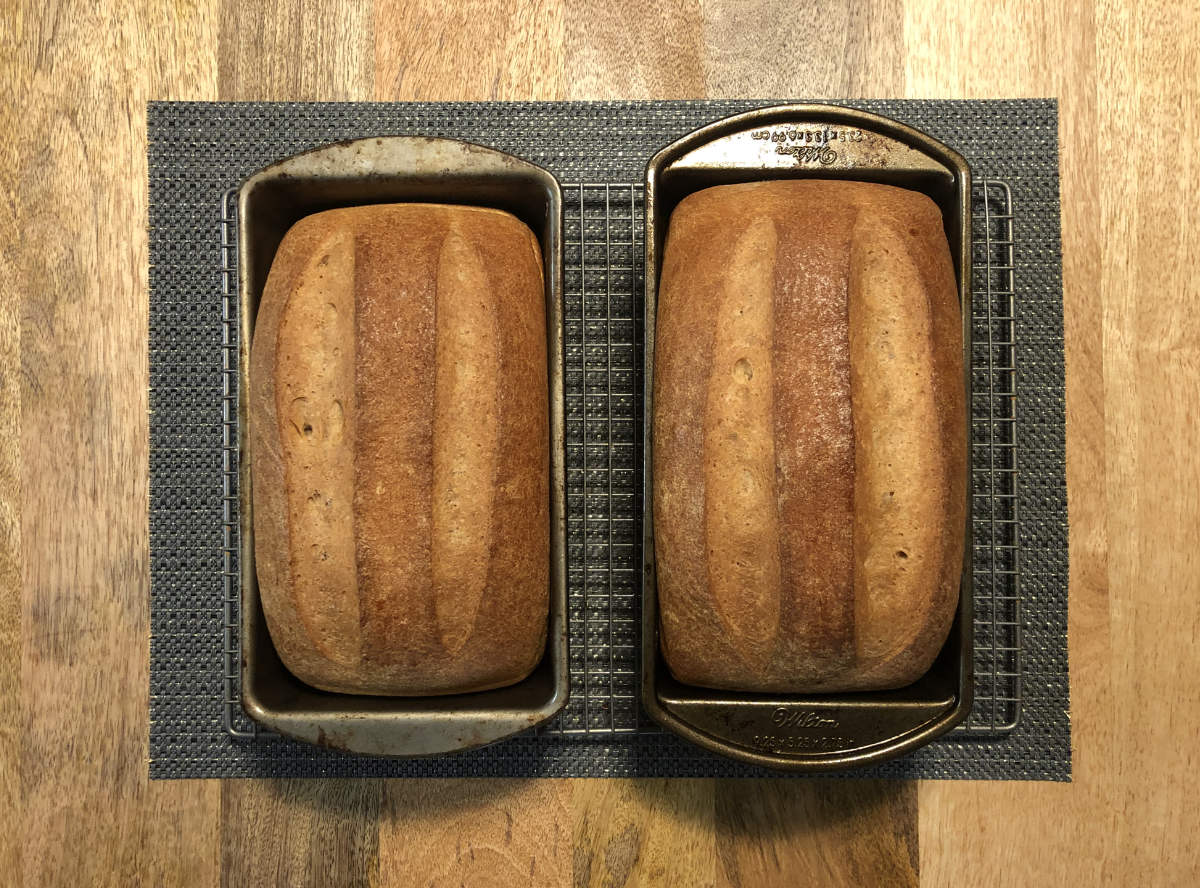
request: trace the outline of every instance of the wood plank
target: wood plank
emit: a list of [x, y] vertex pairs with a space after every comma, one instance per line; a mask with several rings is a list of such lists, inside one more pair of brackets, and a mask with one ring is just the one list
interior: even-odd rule
[[373, 47], [374, 20], [371, 3], [340, 3], [335, 0], [266, 0], [260, 3], [220, 0], [219, 61], [219, 97], [226, 101], [350, 101], [370, 99], [374, 68]]
[[[1007, 0], [981, 7], [959, 4], [945, 7], [931, 0], [907, 4], [897, 27], [904, 62], [904, 93], [911, 98], [1005, 98], [1054, 95], [1046, 90], [1056, 86], [1063, 36], [1057, 26], [1058, 14], [1043, 5]], [[1083, 26], [1091, 15], [1087, 4], [1073, 4], [1074, 10], [1066, 14]], [[1071, 61], [1087, 65], [1083, 57]]]
[[573, 780], [572, 802], [573, 884], [579, 888], [618, 888], [622, 886], [679, 886], [683, 888], [699, 888], [716, 885], [715, 781], [708, 779]]
[[[21, 463], [20, 430], [21, 394], [20, 353], [20, 301], [7, 295], [0, 302], [0, 367], [6, 368], [0, 374], [0, 810], [10, 812], [13, 822], [22, 823], [24, 808], [20, 784], [20, 703], [22, 634], [21, 599]], [[8, 196], [17, 190], [13, 174], [21, 165], [17, 134], [20, 130], [18, 116], [19, 96], [26, 83], [25, 72], [18, 69], [7, 52], [0, 63], [0, 192]], [[0, 215], [0, 281], [17, 282], [19, 261], [15, 246], [21, 242], [15, 214], [4, 213]], [[20, 830], [0, 830], [0, 873], [21, 873], [22, 860]]]
[[568, 95], [572, 98], [807, 98], [896, 95], [902, 87], [903, 73], [899, 42], [887, 38], [895, 32], [902, 18], [898, 0], [862, 3], [851, 0], [823, 4], [819, 16], [782, 15], [777, 0], [755, 0], [739, 3], [700, 3], [695, 0], [675, 0], [659, 4], [570, 0], [567, 7]]
[[[194, 780], [148, 782], [143, 769], [140, 785], [136, 820], [129, 825], [137, 828], [119, 833], [122, 842], [127, 843], [126, 853], [137, 852], [136, 867], [115, 882], [119, 885], [142, 884], [158, 886], [195, 886], [216, 885], [220, 877], [220, 788], [216, 781]], [[68, 880], [68, 870], [54, 874], [68, 884], [87, 884]], [[96, 846], [89, 841], [90, 853], [96, 853]], [[76, 855], [86, 849], [76, 849]]]
[[[21, 566], [21, 375], [20, 333], [22, 301], [8, 293], [0, 301], [0, 390], [0, 810], [10, 812], [12, 823], [24, 823], [24, 799], [21, 791], [20, 764], [22, 623]], [[0, 191], [9, 203], [19, 188], [15, 173], [23, 166], [20, 121], [21, 97], [28, 88], [32, 72], [18, 51], [0, 53]], [[18, 283], [22, 258], [17, 250], [22, 241], [15, 211], [0, 213], [0, 281]], [[13, 874], [16, 884], [21, 884], [23, 835], [20, 829], [0, 829], [0, 873]], [[20, 45], [24, 33], [13, 42]]]
[[374, 98], [381, 100], [547, 100], [563, 98], [563, 0], [464, 0], [452, 3], [432, 3], [421, 0], [375, 0], [375, 69]]
[[28, 884], [129, 884], [145, 877], [197, 885], [216, 878], [215, 788], [180, 782], [150, 789], [146, 783], [148, 690], [146, 288], [145, 99], [167, 78], [171, 89], [205, 95], [206, 5], [202, 2], [174, 12], [132, 3], [29, 5], [16, 10], [13, 54], [5, 54], [20, 90], [15, 107], [21, 121], [5, 128], [5, 195], [13, 212], [4, 224], [5, 264], [24, 299], [21, 309], [20, 543], [24, 577], [20, 602], [21, 714], [17, 720], [24, 824], [20, 873], [4, 870]]
[[1103, 836], [1113, 825], [1105, 747], [1112, 740], [1109, 720], [1101, 716], [1108, 692], [1105, 668], [1088, 669], [1109, 662], [1105, 503], [1091, 479], [1104, 476], [1103, 403], [1105, 384], [1101, 371], [1101, 298], [1093, 276], [1101, 261], [1099, 242], [1099, 185], [1093, 134], [1095, 130], [1095, 28], [1090, 9], [1080, 4], [1061, 14], [1008, 3], [987, 16], [958, 9], [947, 22], [933, 22], [927, 15], [910, 23], [909, 40], [924, 48], [910, 57], [909, 91], [916, 96], [1060, 95], [1065, 313], [1068, 329], [1068, 478], [1072, 527], [1070, 640], [1075, 785], [954, 783], [925, 782], [920, 789], [921, 833], [941, 838], [922, 844], [922, 873], [934, 884], [1022, 885], [1071, 873], [1071, 881], [1100, 885], [1107, 863]]
[[704, 25], [698, 0], [669, 0], [659, 3], [640, 3], [631, 1], [568, 0], [566, 12], [566, 47], [567, 97], [572, 99], [701, 98], [705, 90]]
[[900, 44], [896, 39], [903, 21], [900, 0], [839, 0], [822, 4], [818, 14], [798, 15], [777, 0], [749, 0], [745, 2], [704, 3], [704, 57], [706, 98], [821, 98], [895, 96], [902, 86], [903, 69]]
[[1197, 107], [1195, 78], [1179, 77], [1181, 62], [1198, 51], [1195, 10], [1182, 3], [1139, 8], [1129, 4], [1035, 6], [1009, 3], [975, 13], [961, 6], [937, 23], [908, 21], [910, 52], [910, 89], [917, 95], [1059, 95], [1060, 113], [1068, 407], [1068, 481], [1071, 534], [1070, 644], [1074, 785], [924, 783], [921, 788], [921, 832], [942, 837], [921, 863], [932, 884], [1022, 885], [1043, 882], [1168, 885], [1193, 881], [1200, 866], [1196, 842], [1196, 745], [1178, 740], [1197, 734], [1195, 609], [1190, 602], [1195, 559], [1197, 475], [1187, 431], [1196, 412], [1195, 324], [1177, 309], [1197, 293], [1196, 281], [1183, 270], [1198, 246], [1195, 227], [1162, 221], [1178, 218], [1179, 183], [1195, 176], [1194, 159], [1177, 147], [1197, 142], [1196, 115], [1164, 120], [1159, 109]]
[[[1120, 881], [1162, 886], [1194, 882], [1200, 875], [1200, 749], [1194, 739], [1200, 735], [1200, 615], [1195, 602], [1200, 563], [1195, 541], [1200, 537], [1200, 461], [1196, 459], [1195, 430], [1200, 409], [1200, 320], [1194, 310], [1200, 295], [1194, 264], [1200, 252], [1200, 230], [1191, 213], [1192, 191], [1200, 178], [1195, 148], [1200, 142], [1200, 84], [1194, 74], [1200, 55], [1200, 10], [1193, 1], [1134, 4], [1127, 9], [1097, 6], [1097, 45], [1104, 62], [1098, 70], [1099, 139], [1100, 219], [1103, 233], [1100, 285], [1104, 341], [1105, 426], [1111, 705], [1094, 713], [1096, 751], [1110, 751], [1104, 774], [1112, 782], [1113, 830], [1104, 837], [1106, 857]], [[1135, 149], [1118, 134], [1136, 133]]]
[[380, 841], [378, 885], [406, 886], [418, 884], [435, 888], [458, 886], [560, 886], [568, 883], [571, 864], [571, 837], [569, 827], [570, 788], [566, 780], [479, 779], [475, 780], [414, 780], [385, 781]]
[[914, 781], [847, 780], [716, 780], [716, 841], [719, 861], [717, 885], [733, 888], [761, 888], [796, 885], [798, 879], [818, 885], [839, 886], [885, 885], [890, 886], [914, 886], [918, 884], [917, 785]]
[[378, 821], [384, 786], [379, 780], [281, 780], [223, 781], [222, 786], [221, 827], [221, 883], [228, 886], [273, 885], [301, 886], [377, 884], [379, 865], [379, 838]]

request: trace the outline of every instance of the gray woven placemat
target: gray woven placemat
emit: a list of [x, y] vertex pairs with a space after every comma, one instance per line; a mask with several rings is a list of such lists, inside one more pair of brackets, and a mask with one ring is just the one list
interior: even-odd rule
[[[150, 457], [151, 619], [150, 776], [157, 778], [264, 776], [759, 776], [772, 773], [727, 761], [662, 733], [616, 734], [600, 740], [553, 735], [524, 736], [474, 752], [416, 761], [361, 758], [275, 738], [248, 742], [232, 740], [223, 726], [221, 256], [218, 233], [222, 194], [254, 170], [287, 155], [341, 139], [389, 134], [425, 134], [464, 138], [516, 154], [548, 168], [564, 182], [640, 182], [646, 160], [656, 149], [705, 122], [773, 101], [699, 101], [695, 102], [322, 104], [152, 103], [149, 108], [151, 453]], [[956, 148], [967, 157], [977, 178], [1000, 177], [1013, 189], [1016, 303], [1020, 470], [1019, 507], [1021, 634], [1020, 718], [1012, 732], [983, 741], [951, 736], [900, 760], [858, 773], [863, 776], [1065, 780], [1071, 776], [1066, 643], [1067, 553], [1061, 272], [1056, 103], [1051, 100], [1009, 101], [867, 101], [846, 103], [907, 121]]]

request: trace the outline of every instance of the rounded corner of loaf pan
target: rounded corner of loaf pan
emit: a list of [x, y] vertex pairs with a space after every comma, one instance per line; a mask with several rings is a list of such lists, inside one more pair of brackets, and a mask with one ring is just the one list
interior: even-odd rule
[[[285, 414], [297, 403], [313, 401], [310, 391], [295, 399], [280, 378], [279, 360], [289, 357], [283, 340], [298, 289], [309, 288], [314, 318], [301, 317], [309, 331], [340, 315], [354, 316], [349, 335], [361, 337], [361, 315], [372, 310], [379, 315], [368, 334], [377, 344], [386, 329], [406, 321], [382, 316], [397, 290], [382, 286], [403, 262], [374, 263], [380, 287], [364, 297], [359, 293], [363, 250], [414, 251], [405, 238], [430, 241], [418, 277], [398, 292], [411, 301], [435, 299], [443, 284], [456, 298], [456, 306], [488, 305], [478, 324], [467, 318], [457, 330], [483, 329], [492, 339], [482, 383], [491, 381], [495, 399], [484, 405], [480, 425], [494, 432], [489, 458], [500, 467], [479, 474], [497, 484], [480, 519], [495, 541], [541, 520], [547, 527], [529, 536], [530, 541], [548, 540], [548, 397], [544, 285], [540, 246], [531, 228], [507, 210], [416, 202], [335, 208], [303, 217], [284, 235], [267, 278], [252, 346], [249, 401], [254, 485], [258, 506], [254, 509], [261, 599], [270, 636], [286, 666], [305, 684], [333, 693], [414, 696], [467, 693], [511, 685], [526, 679], [543, 656], [549, 608], [547, 547], [499, 542], [481, 551], [491, 565], [498, 545], [509, 560], [493, 584], [490, 566], [473, 602], [446, 610], [420, 603], [405, 617], [403, 604], [375, 609], [380, 618], [399, 628], [424, 618], [434, 639], [419, 640], [426, 653], [393, 651], [385, 638], [355, 645], [353, 628], [372, 625], [353, 614], [340, 621], [327, 601], [298, 602], [290, 590], [301, 555], [290, 549], [303, 504], [284, 515], [279, 501], [305, 485], [287, 481], [290, 469], [311, 468], [312, 460], [289, 459], [281, 436], [328, 437], [357, 421], [355, 434], [362, 438], [363, 414], [404, 389], [405, 362], [436, 359], [430, 317], [410, 318], [429, 353], [423, 360], [406, 353], [384, 358], [378, 398], [364, 399], [357, 387], [345, 397], [316, 398], [339, 407], [335, 415], [292, 417]], [[342, 553], [344, 565], [382, 551], [405, 549], [391, 558], [429, 559], [427, 543], [400, 547], [378, 537]], [[380, 532], [431, 523], [428, 517], [392, 509]], [[314, 343], [325, 359], [341, 350], [359, 361], [362, 339]], [[409, 569], [408, 594], [433, 586], [427, 571]], [[360, 508], [360, 479], [354, 474], [339, 501]], [[402, 449], [429, 434], [407, 423], [406, 440], [382, 441]], [[330, 521], [329, 537], [348, 524], [357, 533], [363, 516], [348, 512], [343, 522]], [[304, 488], [307, 499], [339, 500], [322, 489]], [[497, 633], [486, 625], [503, 619], [517, 628]], [[472, 453], [469, 428], [455, 454]], [[458, 655], [479, 661], [475, 669], [454, 664]], [[410, 372], [408, 393], [420, 388], [421, 375]], [[349, 269], [351, 283], [343, 287], [336, 276]], [[356, 387], [363, 370], [356, 364], [350, 384]], [[516, 449], [502, 431], [527, 443]], [[355, 449], [352, 472], [361, 469], [360, 452]], [[446, 378], [462, 376], [457, 360]], [[391, 582], [376, 571], [375, 587]], [[460, 356], [469, 365], [480, 349]], [[537, 498], [537, 504], [513, 505], [523, 498]], [[465, 408], [456, 403], [447, 424]], [[461, 538], [473, 532], [465, 526], [456, 531]]]
[[[760, 607], [760, 627], [746, 623], [755, 608], [737, 608], [733, 594], [720, 619], [711, 616], [722, 606], [711, 590], [715, 570], [702, 568], [712, 551], [665, 553], [660, 540], [656, 557], [674, 562], [675, 570], [660, 570], [658, 593], [664, 657], [670, 666], [687, 644], [710, 652], [710, 668], [671, 667], [678, 680], [709, 687], [756, 692], [832, 692], [894, 689], [912, 684], [927, 672], [947, 639], [959, 595], [966, 476], [965, 453], [957, 453], [966, 436], [958, 288], [941, 210], [928, 195], [892, 185], [845, 180], [789, 179], [718, 184], [685, 195], [670, 215], [657, 302], [655, 361], [653, 476], [656, 523], [676, 519], [663, 504], [684, 499], [672, 459], [687, 462], [680, 477], [703, 478], [713, 464], [705, 446], [714, 429], [689, 438], [686, 425], [703, 425], [706, 399], [713, 403], [712, 380], [724, 371], [750, 379], [748, 367], [760, 363], [778, 386], [798, 381], [772, 364], [782, 350], [769, 328], [747, 331], [742, 351], [757, 337], [772, 360], [717, 360], [723, 330], [746, 322], [745, 292], [756, 289], [744, 276], [734, 281], [734, 271], [773, 266], [764, 284], [774, 307], [780, 297], [779, 274], [798, 282], [793, 290], [820, 289], [825, 283], [802, 264], [779, 273], [780, 253], [804, 242], [809, 255], [830, 265], [849, 298], [855, 262], [875, 275], [871, 285], [886, 290], [907, 286], [920, 294], [909, 301], [925, 314], [924, 327], [913, 337], [929, 350], [924, 377], [906, 383], [923, 398], [933, 426], [912, 427], [916, 438], [932, 427], [930, 440], [911, 449], [914, 455], [936, 452], [937, 470], [892, 471], [887, 481], [906, 485], [915, 499], [921, 499], [920, 487], [936, 486], [943, 500], [940, 518], [931, 504], [916, 511], [911, 534], [922, 538], [916, 546], [903, 535], [857, 531], [855, 547], [839, 543], [854, 558], [878, 536], [894, 576], [925, 568], [926, 578], [906, 593], [919, 617], [892, 608], [870, 632], [873, 652], [831, 663], [800, 680], [774, 673], [768, 657], [761, 656], [763, 626], [780, 620], [778, 602]], [[848, 611], [826, 603], [814, 619], [826, 634], [857, 643], [853, 625], [859, 598], [887, 599], [889, 578], [859, 586]], [[839, 363], [848, 404], [852, 382], [848, 341], [840, 355], [818, 354], [829, 343], [816, 341], [814, 368]], [[680, 510], [691, 524], [664, 536], [672, 540], [708, 537], [696, 520], [709, 506], [692, 504]], [[744, 602], [787, 598], [788, 582], [775, 579], [767, 584], [778, 592], [750, 593]], [[678, 607], [689, 609], [688, 634], [663, 616]], [[770, 226], [772, 250], [763, 250], [761, 236], [748, 244], [746, 232]], [[899, 386], [875, 406], [883, 410], [911, 395]], [[801, 430], [793, 426], [793, 438], [830, 437], [829, 427]], [[890, 334], [878, 323], [864, 344], [868, 350]], [[692, 497], [706, 498], [712, 480], [691, 485]], [[886, 306], [874, 317], [902, 318], [905, 311]], [[831, 477], [827, 472], [807, 486], [814, 492]], [[892, 282], [878, 269], [882, 263], [893, 265]], [[722, 547], [730, 537], [721, 532], [709, 546]], [[811, 633], [794, 657], [814, 647]], [[921, 528], [921, 514], [934, 514], [930, 528]], [[785, 532], [794, 534], [799, 522], [788, 520]], [[855, 520], [852, 508], [843, 516], [849, 528]], [[717, 402], [728, 405], [728, 393], [721, 391]], [[734, 307], [720, 320], [725, 301]], [[881, 359], [867, 351], [863, 363]], [[845, 235], [827, 234], [839, 224]], [[733, 231], [729, 219], [744, 220]], [[839, 270], [836, 256], [847, 256]]]

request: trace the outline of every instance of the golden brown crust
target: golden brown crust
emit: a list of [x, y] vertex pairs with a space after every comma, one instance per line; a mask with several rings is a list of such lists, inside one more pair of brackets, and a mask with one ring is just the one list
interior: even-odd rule
[[946, 508], [949, 453], [936, 444], [945, 437], [933, 387], [934, 343], [930, 307], [922, 277], [904, 235], [874, 215], [859, 214], [852, 238], [849, 290], [849, 332], [851, 356], [851, 400], [854, 412], [855, 478], [854, 562], [856, 651], [863, 682], [911, 670], [913, 663], [928, 663], [940, 647], [950, 622], [937, 599], [945, 556], [941, 542], [954, 533], [947, 523], [955, 512]]
[[457, 653], [469, 637], [487, 584], [489, 555], [492, 547], [496, 468], [500, 445], [497, 406], [499, 363], [496, 306], [490, 296], [488, 274], [476, 249], [452, 228], [443, 240], [438, 269], [434, 429], [432, 512], [431, 559], [433, 574], [433, 597], [439, 640], [450, 655]]
[[731, 261], [714, 295], [715, 304], [713, 360], [703, 413], [704, 438], [705, 536], [707, 543], [708, 582], [713, 605], [741, 664], [747, 671], [758, 672], [769, 664], [779, 630], [780, 541], [775, 470], [776, 462], [773, 399], [773, 309], [776, 233], [771, 219], [759, 216], [749, 221], [736, 239]]
[[358, 255], [356, 390], [360, 406], [359, 438], [353, 455], [356, 465], [355, 499], [358, 585], [362, 609], [363, 665], [343, 681], [362, 681], [358, 675], [418, 674], [424, 664], [432, 664], [435, 653], [430, 540], [434, 394], [432, 380], [436, 331], [435, 302], [438, 248], [447, 223], [438, 216], [418, 216], [406, 210], [364, 209], [360, 211], [338, 211], [328, 222], [354, 228]]
[[[848, 182], [797, 180], [716, 187], [688, 196], [671, 215], [656, 318], [653, 440], [655, 548], [664, 656], [679, 681], [715, 687], [774, 692], [857, 690], [903, 686], [924, 673], [944, 641], [957, 601], [966, 494], [965, 423], [958, 302], [949, 252], [936, 206], [923, 195], [885, 186]], [[771, 314], [769, 355], [758, 355], [724, 308], [736, 286], [739, 278], [749, 296], [766, 277]], [[713, 436], [712, 429], [759, 438], [766, 416], [773, 416], [774, 502], [728, 496], [766, 453]], [[770, 366], [773, 380], [735, 410], [710, 394], [745, 362]], [[741, 525], [761, 560], [754, 573], [725, 564]], [[751, 231], [759, 242], [772, 231], [775, 249], [751, 251], [743, 242]], [[763, 633], [764, 614], [778, 613], [778, 633]], [[704, 542], [715, 526], [725, 530], [726, 543]], [[766, 538], [776, 535], [776, 556]]]
[[818, 684], [853, 664], [852, 536], [854, 463], [844, 276], [849, 238], [836, 219], [847, 210], [816, 204], [801, 218], [790, 219], [785, 229], [788, 240], [775, 269], [778, 305], [775, 318], [779, 383], [776, 389], [776, 433], [784, 563], [783, 588], [793, 592], [783, 596], [786, 619], [782, 660], [793, 663], [791, 681]]
[[323, 588], [325, 595], [294, 600], [296, 612], [319, 654], [344, 666], [357, 662], [360, 652], [359, 612], [354, 565], [354, 463], [343, 456], [354, 449], [357, 424], [353, 374], [354, 362], [354, 242], [343, 232], [332, 232], [313, 252], [295, 280], [287, 311], [280, 319], [275, 365], [275, 398], [291, 532], [287, 555], [292, 581], [298, 587]]
[[[257, 565], [267, 623], [282, 660], [302, 680], [326, 690], [355, 693], [419, 695], [480, 690], [520, 681], [537, 663], [544, 647], [549, 596], [548, 396], [544, 296], [540, 252], [532, 232], [510, 214], [478, 208], [413, 204], [350, 208], [311, 215], [292, 227], [278, 250], [261, 300], [251, 358], [250, 415]], [[340, 557], [337, 577], [350, 577], [350, 591], [337, 594], [325, 575], [297, 567], [315, 532], [309, 515], [283, 506], [299, 497], [297, 484], [317, 471], [343, 472], [352, 471], [352, 512], [350, 557]], [[283, 445], [291, 422], [279, 402], [280, 378], [325, 395], [352, 393], [352, 424], [343, 427], [344, 446], [314, 462]], [[339, 325], [339, 342], [315, 335], [303, 306], [326, 304], [347, 300], [354, 323]], [[321, 249], [352, 258], [331, 286], [315, 287], [303, 270], [318, 264]], [[337, 624], [339, 632], [321, 634], [313, 613]], [[289, 354], [308, 356], [285, 373], [278, 362]], [[309, 404], [310, 410], [331, 410], [330, 404]]]

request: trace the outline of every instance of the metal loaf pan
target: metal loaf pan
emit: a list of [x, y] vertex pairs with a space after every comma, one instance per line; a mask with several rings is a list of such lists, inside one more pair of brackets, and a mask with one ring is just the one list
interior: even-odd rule
[[[241, 693], [244, 710], [262, 726], [293, 738], [353, 752], [379, 755], [426, 756], [468, 749], [497, 741], [547, 721], [565, 705], [568, 693], [563, 385], [562, 242], [562, 197], [557, 181], [548, 171], [504, 153], [460, 141], [419, 137], [383, 137], [344, 142], [297, 155], [261, 170], [244, 181], [238, 194], [239, 342], [239, 458], [241, 586]], [[247, 404], [250, 347], [258, 304], [276, 250], [287, 230], [302, 217], [331, 208], [393, 202], [436, 202], [491, 207], [509, 211], [526, 223], [539, 239], [544, 261], [548, 346], [551, 493], [550, 602], [546, 650], [542, 660], [527, 679], [508, 687], [475, 693], [419, 698], [335, 694], [316, 690], [295, 678], [280, 661], [268, 632], [258, 593], [254, 555], [251, 455], [248, 451]]]
[[959, 606], [947, 641], [928, 674], [909, 687], [885, 692], [794, 695], [766, 695], [714, 690], [681, 684], [672, 677], [660, 653], [652, 507], [651, 438], [656, 301], [663, 249], [671, 213], [685, 195], [713, 185], [778, 178], [843, 178], [896, 185], [928, 194], [940, 206], [955, 268], [963, 320], [964, 386], [968, 406], [971, 393], [971, 254], [970, 171], [962, 156], [921, 132], [878, 115], [831, 105], [809, 104], [765, 108], [731, 117], [701, 128], [658, 152], [648, 164], [646, 176], [645, 373], [645, 452], [642, 695], [646, 711], [663, 726], [712, 751], [750, 763], [791, 771], [812, 772], [846, 769], [895, 758], [926, 743], [966, 719], [973, 695], [970, 484], [968, 488], [966, 539]]

